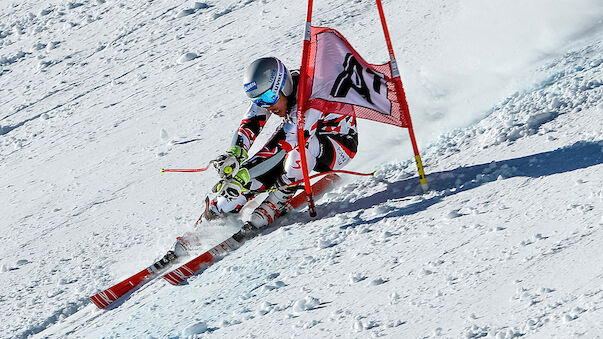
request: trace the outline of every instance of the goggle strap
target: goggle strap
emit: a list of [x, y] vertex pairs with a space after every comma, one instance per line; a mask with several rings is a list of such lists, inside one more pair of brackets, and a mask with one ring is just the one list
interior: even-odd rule
[[272, 91], [275, 93], [279, 93], [279, 92], [282, 88], [284, 85], [286, 77], [285, 68], [284, 64], [279, 60], [277, 58], [278, 67], [278, 71], [277, 78], [273, 84]]

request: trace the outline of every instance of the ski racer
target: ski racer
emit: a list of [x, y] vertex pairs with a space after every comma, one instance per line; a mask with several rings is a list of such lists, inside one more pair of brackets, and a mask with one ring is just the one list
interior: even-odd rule
[[[213, 199], [206, 198], [206, 208], [203, 214], [204, 219], [210, 220], [226, 214], [238, 212], [248, 200], [254, 197], [253, 191], [277, 187], [254, 211], [246, 222], [246, 227], [256, 230], [269, 224], [280, 212], [297, 189], [285, 186], [303, 178], [297, 134], [297, 89], [299, 78], [299, 71], [290, 72], [280, 60], [274, 57], [259, 58], [251, 63], [244, 74], [243, 85], [245, 92], [252, 102], [247, 110], [235, 135], [231, 146], [225, 153], [212, 161], [221, 178], [212, 191], [217, 193]], [[355, 117], [309, 109], [304, 113], [304, 132], [306, 139], [306, 153], [308, 168], [318, 172], [323, 172], [342, 169], [356, 154], [358, 142], [357, 126]], [[282, 123], [261, 149], [252, 157], [248, 158], [248, 151], [268, 120], [273, 114], [283, 119]]]

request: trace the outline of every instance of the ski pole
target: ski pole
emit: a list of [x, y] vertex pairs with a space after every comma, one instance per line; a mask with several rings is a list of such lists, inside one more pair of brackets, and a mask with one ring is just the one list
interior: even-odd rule
[[174, 173], [186, 173], [201, 172], [205, 171], [210, 167], [211, 163], [211, 161], [208, 165], [202, 168], [194, 169], [161, 169], [161, 173], [171, 172]]

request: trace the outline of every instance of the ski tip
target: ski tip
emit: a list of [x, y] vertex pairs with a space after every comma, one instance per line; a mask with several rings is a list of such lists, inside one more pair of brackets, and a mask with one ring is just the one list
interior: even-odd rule
[[113, 301], [108, 298], [104, 297], [102, 292], [94, 295], [88, 298], [98, 307], [98, 308], [102, 310], [109, 306]]
[[178, 275], [173, 272], [172, 272], [165, 274], [163, 277], [163, 279], [167, 281], [171, 284], [175, 286], [176, 286], [184, 282], [186, 280], [184, 279], [183, 279]]

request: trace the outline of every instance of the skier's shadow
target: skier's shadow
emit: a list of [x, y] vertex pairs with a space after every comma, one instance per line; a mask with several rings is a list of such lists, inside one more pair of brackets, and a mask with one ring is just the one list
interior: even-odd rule
[[[434, 196], [400, 208], [395, 208], [383, 215], [370, 220], [358, 220], [349, 224], [340, 226], [344, 228], [353, 227], [367, 223], [373, 223], [381, 219], [410, 215], [424, 210], [440, 201], [446, 197], [478, 187], [486, 183], [498, 180], [500, 176], [505, 179], [516, 177], [528, 177], [535, 178], [572, 171], [597, 165], [603, 163], [603, 141], [593, 142], [585, 142], [581, 141], [569, 146], [547, 152], [535, 154], [528, 156], [483, 164], [458, 168], [442, 172], [430, 173], [427, 177], [430, 189], [441, 193]], [[333, 202], [320, 206], [319, 209], [331, 212], [342, 213], [361, 211], [392, 200], [402, 199], [414, 196], [420, 196], [422, 192], [419, 186], [417, 177], [412, 177], [388, 184], [385, 190], [360, 199], [352, 203], [343, 205], [339, 202]]]

